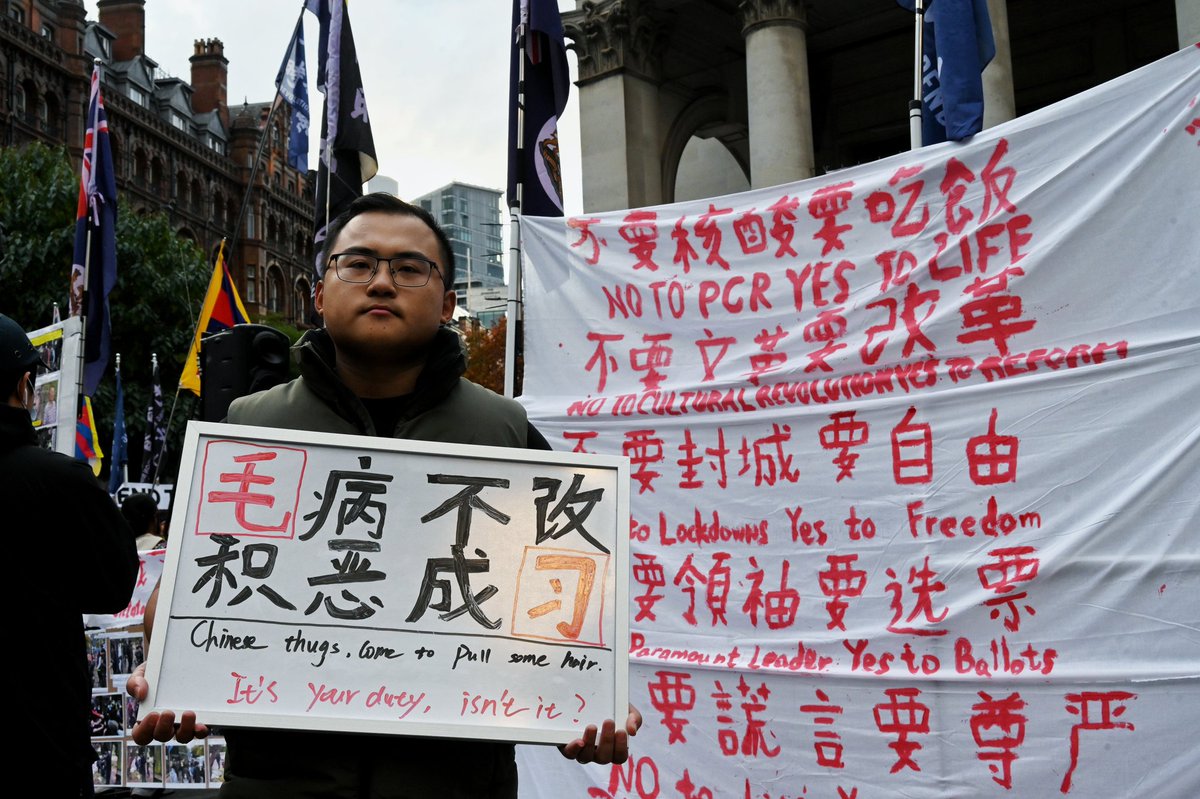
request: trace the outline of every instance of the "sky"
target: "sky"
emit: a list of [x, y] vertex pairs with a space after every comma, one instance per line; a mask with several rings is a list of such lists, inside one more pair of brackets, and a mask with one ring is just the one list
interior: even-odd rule
[[[381, 173], [397, 180], [401, 197], [409, 200], [456, 180], [503, 191], [506, 183], [511, 3], [507, 0], [351, 0], [349, 9]], [[302, 5], [301, 0], [147, 0], [145, 10], [145, 52], [169, 74], [189, 81], [194, 39], [220, 38], [228, 62], [228, 103], [234, 109], [244, 101], [269, 101], [275, 94], [274, 80]], [[570, 214], [582, 210], [577, 94], [574, 86], [559, 131], [566, 211]], [[314, 165], [323, 98], [315, 89], [317, 34], [316, 18], [306, 13], [305, 26], [313, 130], [309, 163]], [[89, 20], [98, 19], [95, 0], [85, 0]], [[575, 8], [574, 0], [558, 0], [561, 11]], [[568, 53], [573, 81], [577, 76], [575, 55]]]

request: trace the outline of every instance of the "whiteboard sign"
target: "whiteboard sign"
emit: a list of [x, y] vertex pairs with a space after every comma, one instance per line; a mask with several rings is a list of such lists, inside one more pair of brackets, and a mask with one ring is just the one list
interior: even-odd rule
[[625, 458], [418, 442], [192, 422], [186, 436], [173, 523], [148, 671], [148, 709], [195, 710], [200, 721], [218, 724], [562, 743], [577, 737], [584, 725], [625, 716], [627, 704], [627, 616], [628, 466]]

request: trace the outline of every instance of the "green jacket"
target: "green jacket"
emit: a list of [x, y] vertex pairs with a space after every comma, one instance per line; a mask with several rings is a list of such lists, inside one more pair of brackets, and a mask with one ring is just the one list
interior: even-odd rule
[[[227, 743], [226, 780], [220, 796], [291, 799], [318, 797], [421, 799], [427, 797], [491, 797], [515, 799], [518, 789], [513, 745], [480, 741], [233, 728], [224, 730]], [[517, 403], [461, 378], [466, 363], [456, 334], [446, 329], [437, 334], [414, 394], [405, 405], [391, 437], [442, 442], [517, 447], [535, 446], [524, 409]], [[284, 385], [233, 401], [227, 418], [232, 423], [336, 433], [378, 435], [367, 407], [337, 378], [332, 342], [323, 330], [310, 330], [295, 347], [302, 376]]]

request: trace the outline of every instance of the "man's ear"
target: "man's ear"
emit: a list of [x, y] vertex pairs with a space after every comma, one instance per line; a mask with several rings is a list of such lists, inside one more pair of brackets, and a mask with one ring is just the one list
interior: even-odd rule
[[442, 323], [449, 323], [453, 318], [453, 314], [457, 300], [455, 290], [449, 290], [444, 293], [443, 300], [443, 306], [441, 319]]
[[317, 314], [323, 317], [323, 293], [324, 279], [317, 281], [314, 294], [314, 308]]

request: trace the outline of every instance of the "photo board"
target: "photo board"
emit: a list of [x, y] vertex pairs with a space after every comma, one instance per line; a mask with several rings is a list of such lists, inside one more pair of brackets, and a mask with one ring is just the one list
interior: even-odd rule
[[195, 710], [199, 720], [212, 724], [473, 738], [562, 744], [576, 738], [587, 725], [627, 713], [628, 465], [621, 457], [441, 444], [192, 422], [187, 429], [166, 563], [147, 672], [151, 690], [142, 710]]

